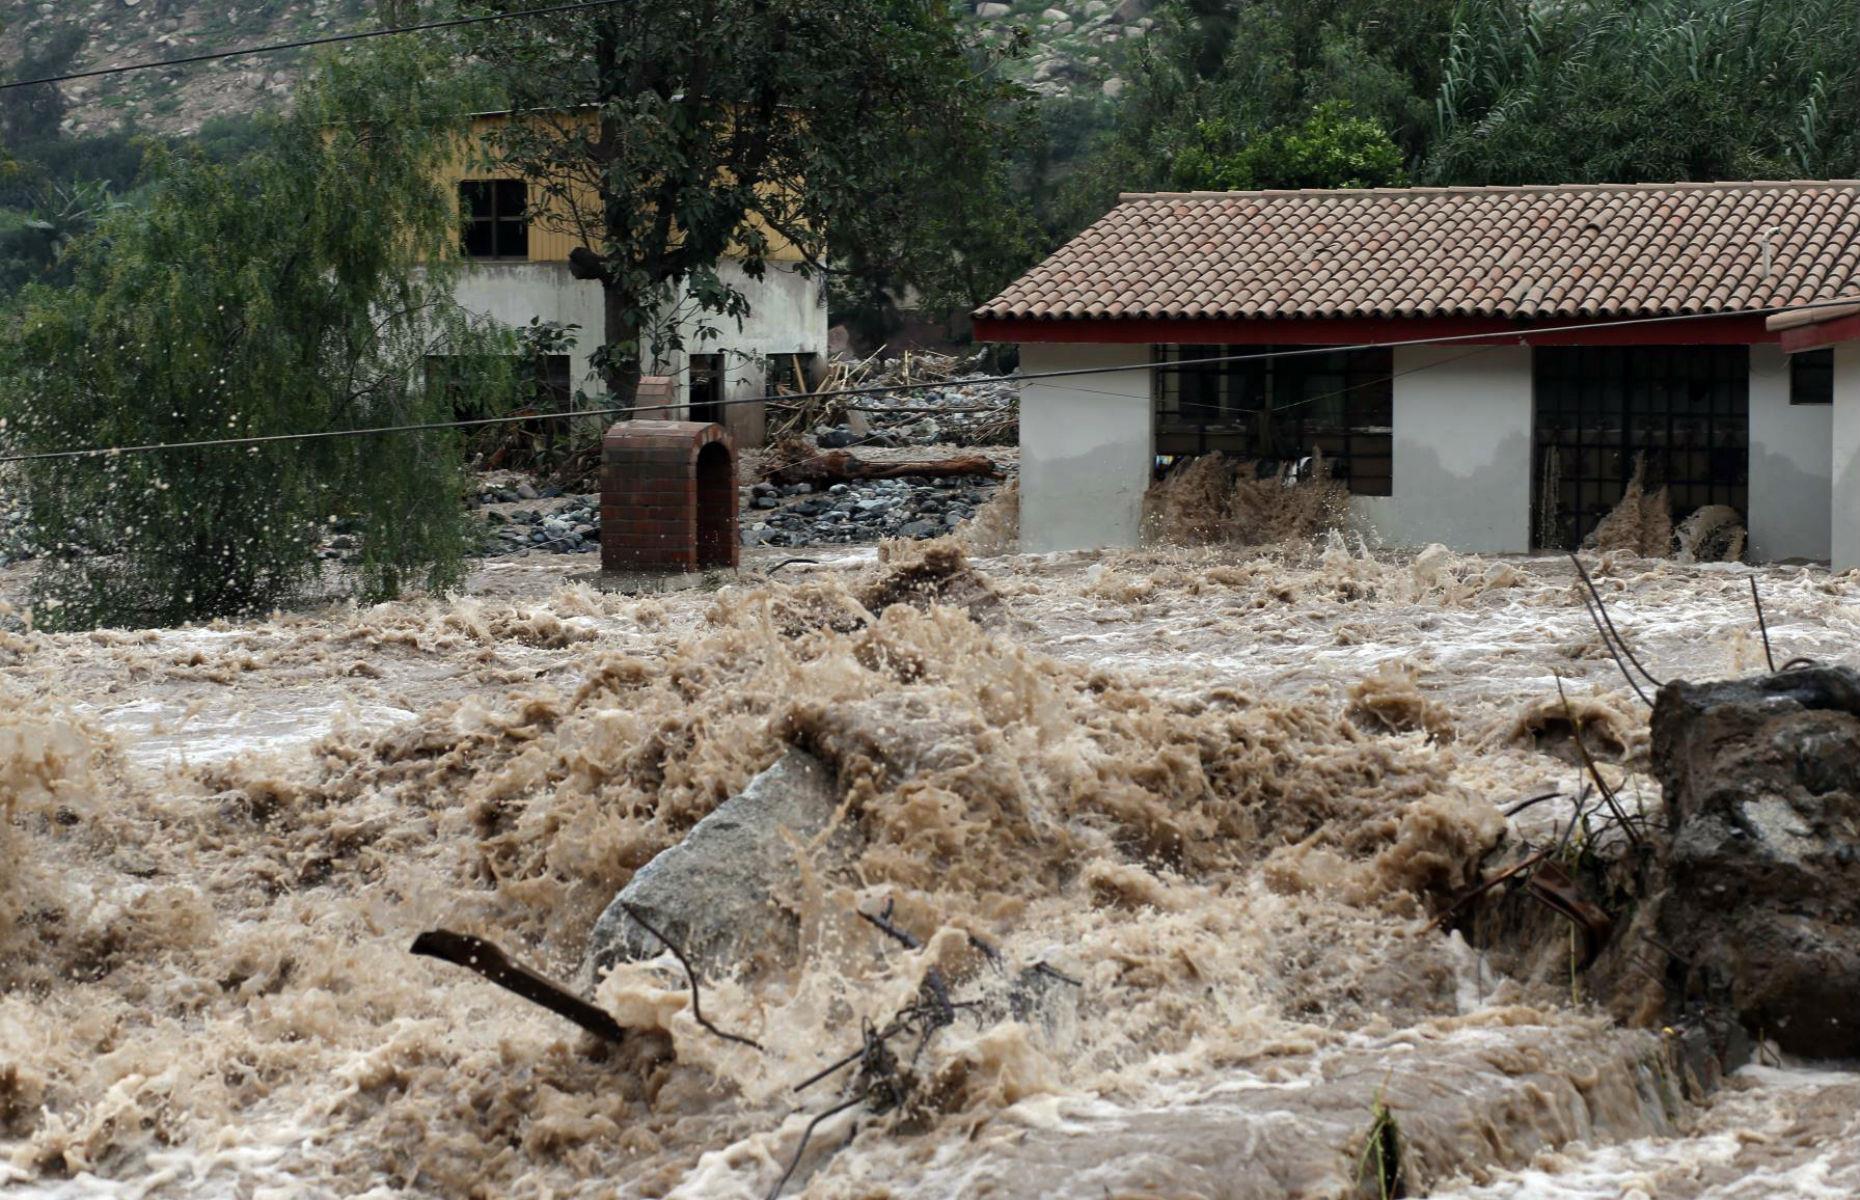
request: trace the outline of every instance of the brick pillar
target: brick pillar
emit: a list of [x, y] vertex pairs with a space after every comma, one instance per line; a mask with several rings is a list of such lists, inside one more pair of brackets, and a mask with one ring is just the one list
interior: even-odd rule
[[[602, 569], [619, 572], [696, 570], [737, 566], [740, 553], [736, 483], [736, 457], [730, 437], [721, 425], [653, 419], [639, 419], [613, 424], [604, 436], [601, 477]], [[642, 380], [641, 403], [650, 402]]]
[[678, 404], [678, 392], [676, 380], [668, 376], [642, 376], [639, 382], [634, 403], [636, 407], [650, 410], [639, 414], [642, 419], [664, 421], [673, 419], [677, 414], [675, 408], [663, 407]]

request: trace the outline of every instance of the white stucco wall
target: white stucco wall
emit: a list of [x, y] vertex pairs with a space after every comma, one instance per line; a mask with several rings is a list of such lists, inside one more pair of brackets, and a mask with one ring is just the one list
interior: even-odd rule
[[1790, 359], [1777, 345], [1757, 345], [1750, 348], [1748, 529], [1750, 561], [1767, 562], [1790, 558], [1827, 559], [1830, 552], [1830, 494], [1832, 405], [1790, 405]]
[[[736, 263], [725, 263], [722, 278], [749, 297], [751, 312], [739, 325], [734, 319], [686, 317], [680, 324], [685, 351], [662, 353], [648, 368], [651, 373], [670, 374], [679, 380], [681, 401], [688, 395], [688, 353], [721, 353], [725, 356], [726, 400], [751, 398], [765, 394], [762, 356], [773, 353], [827, 354], [828, 326], [824, 291], [819, 278], [804, 278], [790, 266], [770, 264], [762, 280], [750, 280]], [[591, 368], [592, 353], [600, 344], [603, 327], [602, 295], [598, 283], [573, 279], [565, 263], [472, 263], [461, 270], [454, 295], [465, 310], [520, 328], [535, 318], [580, 326], [571, 355], [571, 384], [596, 399], [606, 390]], [[759, 444], [763, 433], [760, 405], [747, 405], [728, 410], [729, 425], [741, 444]], [[705, 324], [717, 330], [714, 338], [701, 337], [700, 330]]]
[[1860, 569], [1860, 342], [1847, 342], [1835, 347], [1835, 373], [1830, 442], [1832, 448], [1831, 525], [1831, 565], [1834, 570]]
[[1523, 552], [1530, 548], [1530, 506], [1532, 475], [1532, 380], [1529, 348], [1500, 347], [1469, 355], [1467, 346], [1401, 347], [1393, 350], [1393, 473], [1391, 497], [1353, 497], [1352, 517], [1366, 536], [1388, 545], [1423, 545], [1435, 541], [1462, 552]]
[[[751, 310], [741, 324], [709, 313], [700, 318], [688, 316], [680, 325], [685, 351], [662, 354], [652, 367], [653, 373], [669, 374], [679, 379], [681, 397], [689, 396], [688, 358], [689, 354], [724, 354], [727, 401], [748, 399], [768, 394], [763, 358], [769, 354], [828, 354], [828, 322], [824, 288], [820, 277], [805, 278], [790, 266], [770, 263], [761, 281], [749, 279], [734, 262], [724, 264], [720, 273], [725, 281], [750, 298]], [[760, 445], [763, 439], [763, 414], [761, 405], [739, 405], [726, 411], [726, 424], [740, 445]], [[704, 337], [701, 330], [707, 326], [717, 331], [715, 337]]]
[[[1030, 382], [1023, 386], [1020, 419], [1020, 526], [1022, 551], [1035, 552], [1136, 545], [1140, 539], [1142, 501], [1154, 462], [1151, 371], [1129, 370]], [[1021, 369], [1027, 373], [1088, 368], [1094, 371], [1149, 362], [1148, 345], [1030, 344], [1021, 347]]]
[[573, 279], [565, 263], [474, 263], [459, 270], [453, 296], [464, 310], [514, 328], [528, 325], [532, 318], [581, 326], [571, 353], [571, 386], [593, 395], [604, 391], [592, 375], [589, 358], [599, 342], [604, 319], [599, 285]]

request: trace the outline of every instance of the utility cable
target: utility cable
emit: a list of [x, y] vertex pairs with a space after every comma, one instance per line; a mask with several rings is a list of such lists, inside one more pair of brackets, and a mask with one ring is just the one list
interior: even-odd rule
[[389, 36], [440, 30], [512, 19], [562, 14], [615, 6], [632, 0], [578, 0], [578, 2], [533, 9], [466, 17], [374, 30], [369, 30], [282, 43], [211, 52], [163, 60], [154, 60], [31, 79], [0, 83], [0, 91], [80, 80], [125, 73], [280, 52]]
[[[1367, 343], [1302, 347], [1244, 354], [1210, 356], [1164, 363], [1148, 362], [975, 377], [963, 380], [862, 386], [783, 394], [769, 394], [711, 402], [713, 408], [800, 400], [904, 393], [986, 383], [1012, 383], [1142, 371], [1172, 370], [1195, 366], [1301, 357], [1353, 351], [1457, 344], [1469, 342], [1533, 344], [1530, 339], [1552, 335], [1736, 317], [1754, 317], [1848, 306], [1860, 300], [1860, 296], [1734, 312], [1709, 312], [1575, 324], [1524, 330], [1498, 330]], [[548, 414], [526, 414], [351, 429], [210, 439], [196, 441], [34, 452], [0, 456], [0, 464], [55, 459], [103, 457], [125, 454], [326, 439], [472, 427], [515, 422], [666, 412], [687, 408], [684, 403], [600, 408]]]

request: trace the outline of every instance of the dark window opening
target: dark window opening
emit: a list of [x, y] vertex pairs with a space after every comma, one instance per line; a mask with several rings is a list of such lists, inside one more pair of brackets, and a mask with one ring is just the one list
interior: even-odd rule
[[1834, 368], [1832, 347], [1792, 355], [1790, 361], [1791, 370], [1790, 403], [1794, 405], [1832, 405]]
[[1532, 542], [1539, 549], [1574, 549], [1619, 502], [1638, 463], [1644, 463], [1643, 486], [1650, 494], [1667, 487], [1675, 524], [1705, 505], [1723, 505], [1747, 513], [1749, 350], [1741, 346], [1648, 346], [1640, 347], [1537, 348], [1533, 354], [1535, 417]]
[[[1156, 372], [1156, 453], [1160, 456], [1197, 455], [1216, 451], [1248, 460], [1284, 463], [1321, 453], [1330, 475], [1359, 495], [1392, 495], [1392, 352], [1385, 349], [1341, 350], [1307, 347], [1186, 345], [1156, 347], [1157, 362], [1167, 364], [1238, 355], [1241, 361], [1167, 367]], [[1287, 357], [1261, 358], [1256, 355], [1292, 351]]]
[[528, 410], [539, 412], [564, 412], [570, 410], [573, 393], [570, 355], [530, 355], [490, 361], [507, 363], [512, 376], [512, 390], [505, 404], [492, 403], [489, 413], [479, 413], [467, 398], [467, 385], [473, 378], [473, 363], [478, 362], [486, 368], [475, 375], [478, 380], [486, 379], [489, 366], [480, 361], [460, 356], [433, 355], [425, 357], [424, 366], [427, 387], [439, 389], [452, 398], [452, 407], [461, 416], [500, 415]]
[[[445, 396], [452, 411], [458, 418], [571, 412], [573, 396], [570, 355], [533, 355], [501, 360], [508, 365], [512, 387], [506, 398], [484, 397], [482, 386], [472, 386], [486, 379], [491, 365], [468, 357], [434, 355], [424, 359], [426, 386]], [[466, 431], [467, 455], [495, 456], [497, 466], [540, 468], [556, 465], [558, 445], [565, 447], [568, 421], [536, 419], [493, 424]]]
[[777, 392], [804, 393], [812, 389], [816, 378], [815, 371], [818, 355], [811, 353], [771, 353], [765, 357], [765, 383], [767, 392]]
[[477, 259], [527, 259], [529, 255], [529, 226], [525, 183], [517, 180], [461, 181], [459, 191], [463, 233], [462, 250], [466, 257]]
[[688, 419], [695, 422], [724, 423], [724, 356], [720, 354], [692, 354], [690, 358], [690, 387], [688, 401]]
[[738, 498], [732, 458], [727, 448], [720, 442], [712, 441], [703, 446], [696, 457], [696, 564], [699, 569], [734, 566], [736, 562], [736, 517]]

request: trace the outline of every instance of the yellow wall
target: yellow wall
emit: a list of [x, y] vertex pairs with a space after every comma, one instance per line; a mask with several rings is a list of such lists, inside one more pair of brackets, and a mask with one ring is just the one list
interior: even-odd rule
[[[512, 119], [560, 123], [566, 128], [590, 124], [596, 119], [590, 110], [547, 114], [490, 114], [473, 117], [471, 142], [442, 170], [442, 181], [457, 202], [458, 183], [467, 180], [522, 179], [520, 171], [484, 162], [488, 146], [503, 123]], [[549, 198], [547, 211], [531, 220], [528, 261], [566, 263], [573, 248], [589, 243], [573, 230], [571, 207], [559, 198]], [[768, 259], [779, 262], [799, 262], [802, 256], [787, 240], [771, 235]], [[591, 192], [574, 205], [587, 217], [598, 218], [598, 205]], [[538, 197], [538, 189], [530, 189], [533, 203]]]

